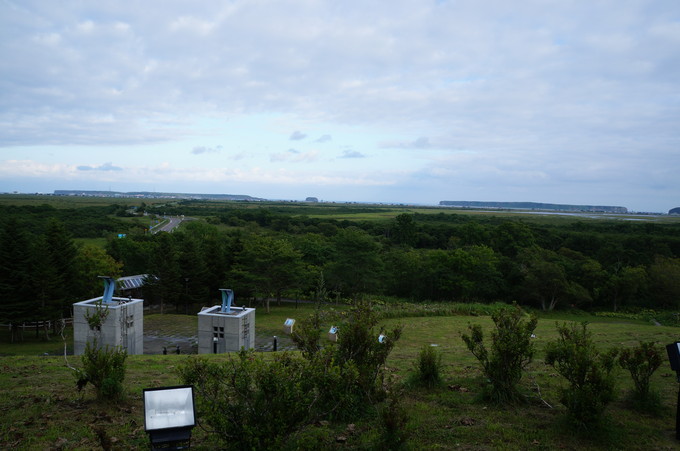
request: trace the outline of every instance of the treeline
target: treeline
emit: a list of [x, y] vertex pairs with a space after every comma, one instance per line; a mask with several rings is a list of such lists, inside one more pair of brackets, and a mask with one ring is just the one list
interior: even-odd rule
[[[191, 313], [191, 309], [218, 301], [220, 288], [234, 288], [238, 302], [254, 298], [355, 298], [362, 295], [395, 297], [414, 301], [515, 302], [547, 310], [573, 306], [584, 309], [608, 309], [633, 308], [676, 309], [680, 300], [680, 224], [635, 223], [623, 221], [532, 222], [491, 216], [403, 213], [390, 220], [339, 220], [315, 206], [256, 206], [236, 203], [229, 206], [197, 202], [164, 207], [165, 213], [191, 215], [200, 210], [207, 220], [188, 221], [173, 234], [150, 235], [140, 226], [117, 219], [130, 211], [124, 206], [99, 207], [59, 210], [49, 207], [2, 207], [0, 222], [0, 324], [69, 317], [72, 303], [102, 294], [97, 275], [151, 274], [144, 295], [147, 302], [171, 306], [177, 311]], [[108, 236], [106, 250], [90, 245], [76, 245], [72, 237]], [[125, 239], [116, 238], [121, 229], [130, 232]], [[366, 212], [386, 211], [366, 207]]]
[[321, 288], [332, 296], [350, 298], [362, 294], [392, 296], [415, 301], [513, 301], [547, 310], [569, 306], [618, 310], [622, 307], [675, 309], [680, 299], [680, 229], [677, 225], [633, 224], [622, 222], [578, 222], [567, 225], [544, 225], [492, 218], [478, 220], [464, 215], [442, 214], [402, 214], [390, 221], [353, 221], [285, 214], [265, 208], [237, 208], [211, 215], [211, 222], [226, 228], [195, 221], [172, 235], [140, 236], [111, 241], [107, 249], [110, 255], [124, 264], [124, 273], [150, 273], [159, 277], [149, 291], [149, 298], [175, 305], [190, 304], [217, 297], [219, 287], [231, 287], [240, 298], [314, 297]]
[[[20, 325], [25, 322], [55, 320], [71, 317], [71, 306], [73, 302], [88, 299], [102, 293], [102, 283], [97, 279], [98, 275], [120, 275], [122, 265], [114, 260], [101, 248], [90, 244], [76, 245], [68, 228], [60, 221], [53, 218], [41, 222], [42, 228], [29, 220], [20, 221], [14, 215], [0, 221], [0, 323], [11, 325], [11, 341], [22, 340]], [[46, 336], [49, 332], [46, 326], [43, 331]]]
[[61, 209], [46, 204], [37, 206], [29, 206], [0, 205], [0, 218], [5, 223], [10, 219], [18, 221], [24, 229], [33, 234], [40, 234], [46, 229], [50, 221], [55, 220], [63, 224], [75, 238], [96, 238], [105, 237], [113, 233], [126, 233], [144, 230], [144, 226], [140, 223], [121, 221], [120, 217], [132, 216], [129, 207], [121, 205], [95, 206]]

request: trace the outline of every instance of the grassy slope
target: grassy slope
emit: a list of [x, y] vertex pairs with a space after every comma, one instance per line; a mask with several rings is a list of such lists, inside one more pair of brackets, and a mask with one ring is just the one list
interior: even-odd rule
[[[390, 320], [386, 322], [404, 324], [404, 333], [388, 362], [389, 373], [398, 381], [406, 379], [421, 347], [435, 343], [442, 352], [445, 366], [445, 385], [434, 390], [406, 389], [402, 399], [410, 415], [409, 428], [413, 449], [556, 449], [597, 449], [611, 447], [621, 449], [673, 449], [677, 443], [674, 438], [674, 410], [678, 386], [666, 364], [653, 377], [653, 386], [661, 392], [665, 409], [659, 417], [641, 415], [628, 410], [623, 396], [609, 408], [615, 433], [606, 443], [588, 440], [567, 433], [560, 420], [563, 408], [559, 403], [558, 389], [564, 382], [542, 360], [544, 345], [557, 336], [553, 319], [540, 320], [536, 331], [538, 355], [523, 383], [533, 399], [524, 407], [501, 409], [476, 401], [481, 381], [476, 361], [465, 348], [460, 336], [470, 323], [480, 323], [490, 332], [491, 320], [487, 317], [427, 317]], [[0, 448], [43, 449], [55, 448], [74, 449], [95, 449], [108, 440], [117, 448], [147, 447], [147, 439], [143, 429], [143, 410], [141, 394], [143, 388], [178, 384], [175, 367], [188, 357], [184, 355], [129, 356], [126, 382], [127, 398], [116, 404], [99, 404], [88, 389], [79, 395], [75, 390], [72, 370], [66, 367], [64, 357], [42, 357], [17, 355], [0, 357], [0, 406], [4, 418], [0, 427]], [[593, 323], [589, 326], [601, 347], [636, 345], [638, 340], [654, 340], [667, 344], [677, 339], [678, 329], [652, 326], [640, 323], [607, 321]], [[257, 333], [278, 334], [286, 317], [302, 318], [312, 307], [308, 305], [295, 310], [293, 306], [273, 306], [270, 315], [258, 310]], [[165, 331], [169, 334], [192, 330], [195, 325], [195, 317], [151, 315], [145, 322], [146, 330]], [[368, 418], [358, 422], [345, 447], [363, 447], [375, 434], [375, 420]], [[193, 448], [208, 449], [216, 446], [201, 428], [195, 428]], [[345, 425], [321, 426], [329, 440], [321, 446], [327, 449], [335, 446], [334, 437], [344, 432]], [[631, 387], [629, 375], [619, 371], [619, 386], [622, 394]], [[33, 345], [19, 345], [29, 354], [36, 354]], [[71, 356], [68, 360], [71, 365], [78, 365], [78, 359]], [[548, 408], [538, 396], [537, 386], [543, 399], [554, 408]], [[0, 352], [5, 352], [9, 345], [2, 345]]]
[[[521, 449], [534, 448], [553, 449], [563, 447], [567, 449], [606, 448], [610, 445], [619, 449], [662, 449], [675, 447], [674, 432], [674, 410], [678, 387], [674, 376], [666, 364], [653, 377], [653, 386], [661, 392], [664, 405], [663, 414], [659, 417], [640, 415], [626, 408], [625, 393], [633, 387], [629, 375], [622, 370], [618, 372], [620, 399], [611, 406], [612, 425], [616, 432], [607, 444], [578, 438], [568, 433], [561, 422], [561, 414], [565, 411], [559, 402], [559, 387], [565, 383], [543, 360], [543, 351], [545, 344], [557, 338], [554, 320], [540, 320], [536, 332], [537, 357], [531, 365], [523, 383], [533, 397], [529, 406], [511, 409], [499, 409], [476, 402], [475, 398], [481, 387], [477, 362], [466, 349], [460, 337], [470, 323], [482, 324], [488, 332], [492, 324], [490, 318], [437, 317], [410, 320], [398, 345], [390, 359], [399, 376], [405, 374], [423, 344], [434, 343], [441, 349], [447, 376], [447, 387], [430, 391], [416, 390], [407, 397], [407, 403], [416, 414], [412, 416], [414, 438], [421, 448], [434, 448], [456, 444], [464, 448]], [[677, 339], [678, 329], [640, 324], [605, 322], [588, 325], [601, 348], [635, 346], [639, 340], [669, 343]], [[451, 385], [461, 385], [463, 391], [451, 390]], [[541, 398], [553, 407], [549, 409]]]

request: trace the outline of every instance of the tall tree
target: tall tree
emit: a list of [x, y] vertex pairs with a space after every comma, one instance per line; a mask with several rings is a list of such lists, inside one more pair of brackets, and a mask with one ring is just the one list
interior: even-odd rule
[[112, 239], [107, 244], [106, 249], [109, 255], [115, 260], [123, 264], [122, 272], [126, 275], [147, 274], [151, 265], [150, 261], [154, 250], [154, 242], [152, 236], [144, 236], [138, 235]]
[[208, 270], [205, 259], [204, 249], [193, 235], [187, 234], [181, 234], [176, 237], [181, 237], [179, 247], [179, 256], [178, 260], [179, 268], [184, 290], [182, 296], [183, 301], [181, 309], [183, 313], [189, 314], [189, 305], [200, 304], [206, 305], [210, 299], [210, 295], [208, 291]]
[[151, 256], [150, 275], [145, 284], [144, 295], [152, 302], [159, 302], [163, 314], [167, 304], [176, 306], [180, 305], [183, 288], [177, 250], [173, 235], [166, 233], [159, 233], [154, 240], [153, 252]]
[[489, 301], [496, 300], [500, 293], [503, 285], [503, 278], [499, 268], [499, 257], [492, 248], [484, 245], [473, 245], [457, 252], [464, 251], [466, 258], [462, 261], [466, 263], [461, 266], [459, 270], [471, 284], [467, 285], [468, 289], [461, 293], [464, 299]]
[[458, 230], [462, 244], [467, 246], [487, 244], [489, 240], [487, 229], [477, 222], [471, 221], [462, 225]]
[[415, 246], [417, 239], [417, 233], [415, 220], [412, 214], [404, 213], [396, 216], [391, 229], [390, 238], [394, 243], [405, 246]]
[[386, 268], [385, 275], [387, 293], [401, 298], [422, 300], [426, 298], [424, 292], [426, 285], [423, 279], [424, 270], [423, 259], [424, 250], [398, 248], [396, 247], [389, 250], [386, 256]]
[[423, 295], [424, 299], [439, 300], [452, 300], [456, 298], [456, 294], [460, 287], [464, 283], [459, 274], [454, 273], [454, 257], [452, 253], [448, 251], [440, 249], [423, 251], [423, 260], [421, 270], [416, 272], [422, 279]]
[[598, 298], [606, 280], [606, 273], [598, 261], [579, 252], [563, 247], [558, 252], [564, 264], [568, 279], [578, 284], [587, 291], [590, 300], [594, 300]]
[[90, 298], [102, 295], [102, 283], [98, 276], [110, 276], [115, 278], [121, 275], [122, 264], [116, 261], [101, 248], [91, 244], [85, 244], [79, 247], [75, 261], [77, 271], [79, 275], [78, 280], [79, 287], [78, 292], [83, 294], [84, 297]]
[[535, 246], [524, 250], [517, 256], [524, 278], [519, 288], [520, 294], [529, 300], [538, 301], [543, 310], [553, 310], [560, 303], [578, 304], [592, 299], [586, 289], [578, 283], [569, 279], [566, 268], [567, 262], [558, 253]]
[[492, 232], [492, 240], [494, 249], [504, 255], [510, 257], [514, 257], [523, 249], [533, 246], [535, 243], [535, 238], [530, 228], [525, 223], [514, 221], [505, 221], [495, 228]]
[[670, 258], [657, 256], [653, 264], [649, 266], [648, 270], [650, 295], [656, 307], [677, 309], [680, 305], [680, 258]]
[[206, 236], [201, 242], [201, 246], [203, 250], [203, 254], [205, 259], [206, 273], [206, 280], [208, 299], [216, 299], [220, 297], [219, 288], [231, 288], [223, 286], [226, 278], [227, 270], [227, 258], [225, 240], [217, 234]]
[[632, 303], [638, 296], [647, 282], [647, 272], [643, 266], [638, 266], [634, 267], [628, 266], [624, 266], [609, 275], [606, 285], [605, 296], [611, 303], [612, 309], [616, 312], [620, 306]]
[[383, 263], [380, 257], [380, 245], [368, 234], [362, 230], [354, 227], [349, 227], [338, 232], [334, 240], [335, 249], [333, 261], [329, 264], [327, 274], [330, 281], [342, 291], [350, 295], [375, 292], [379, 289], [383, 268]]
[[[182, 237], [180, 248], [181, 255], [180, 262], [183, 277], [190, 278], [188, 282], [189, 289], [194, 289], [192, 302], [207, 302], [211, 299], [216, 299], [220, 297], [219, 288], [228, 288], [223, 286], [227, 269], [227, 260], [226, 245], [228, 238], [224, 233], [219, 232], [215, 226], [199, 221], [188, 221], [182, 230], [181, 235], [174, 235]], [[189, 268], [194, 261], [196, 268]], [[192, 245], [195, 249], [188, 249]]]
[[44, 284], [47, 290], [47, 302], [46, 309], [51, 315], [51, 319], [70, 317], [71, 304], [84, 295], [77, 291], [79, 286], [76, 265], [77, 250], [71, 235], [62, 222], [52, 218], [47, 226], [44, 242], [44, 260], [46, 267]]
[[32, 243], [29, 235], [21, 223], [14, 219], [10, 219], [0, 227], [0, 321], [10, 323], [10, 342], [20, 341], [22, 337], [19, 326], [22, 322], [32, 319], [33, 313], [40, 307], [36, 303], [37, 299], [32, 272], [34, 257]]
[[230, 277], [242, 284], [249, 291], [264, 298], [266, 302], [267, 313], [269, 311], [269, 299], [274, 296], [279, 300], [284, 292], [296, 289], [299, 283], [303, 267], [300, 253], [294, 249], [289, 241], [266, 236], [250, 235], [243, 241], [243, 249], [238, 260], [230, 273]]

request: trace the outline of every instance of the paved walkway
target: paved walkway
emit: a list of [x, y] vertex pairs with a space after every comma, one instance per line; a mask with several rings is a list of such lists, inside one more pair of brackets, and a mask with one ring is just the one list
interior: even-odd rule
[[[181, 354], [197, 354], [198, 341], [197, 336], [163, 335], [163, 336], [144, 334], [144, 354], [162, 354], [164, 346], [168, 353], [175, 353], [178, 346]], [[273, 351], [273, 337], [256, 335], [255, 342], [255, 350], [261, 352], [269, 352]], [[288, 335], [277, 336], [277, 351], [292, 350], [297, 349]]]

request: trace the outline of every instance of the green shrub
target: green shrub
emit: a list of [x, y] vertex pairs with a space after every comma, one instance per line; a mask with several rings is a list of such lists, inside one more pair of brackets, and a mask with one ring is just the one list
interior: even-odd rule
[[595, 316], [612, 318], [621, 318], [644, 321], [653, 324], [660, 324], [666, 326], [671, 326], [676, 327], [680, 326], [680, 312], [669, 310], [657, 310], [633, 307], [629, 307], [614, 312], [610, 311], [603, 311], [594, 313]]
[[378, 327], [379, 317], [372, 309], [371, 304], [367, 302], [357, 302], [346, 314], [346, 320], [339, 324], [338, 339], [335, 355], [339, 363], [343, 364], [350, 361], [354, 362], [359, 372], [359, 381], [361, 386], [369, 396], [382, 388], [380, 381], [381, 371], [391, 351], [401, 335], [402, 327], [398, 326], [389, 331]]
[[460, 316], [489, 316], [498, 311], [507, 308], [508, 304], [501, 302], [486, 304], [471, 302], [464, 303], [458, 302], [432, 302], [426, 303], [420, 302], [416, 303], [382, 297], [380, 300], [371, 300], [374, 312], [382, 319], [412, 317]]
[[183, 370], [183, 383], [194, 385], [198, 395], [198, 407], [208, 423], [226, 444], [238, 443], [241, 449], [267, 449], [280, 445], [280, 440], [305, 422], [308, 416], [307, 408], [310, 403], [310, 391], [306, 390], [306, 379], [299, 379], [303, 372], [298, 369], [299, 361], [284, 361], [285, 354], [279, 355], [275, 361], [266, 363], [250, 353], [242, 352], [237, 359], [230, 359], [225, 365], [192, 358]]
[[561, 401], [567, 408], [569, 420], [577, 429], [595, 431], [602, 426], [603, 414], [606, 407], [614, 398], [615, 381], [613, 377], [613, 371], [617, 353], [615, 349], [602, 353], [596, 349], [590, 333], [587, 329], [587, 322], [582, 322], [579, 327], [575, 322], [570, 325], [556, 325], [560, 336], [555, 342], [548, 343], [546, 350], [546, 363], [554, 367], [560, 375], [567, 379], [569, 385], [562, 389]]
[[321, 348], [320, 341], [322, 332], [321, 329], [321, 314], [318, 304], [315, 312], [298, 322], [291, 336], [292, 340], [305, 357], [310, 357], [317, 353]]
[[486, 397], [491, 401], [497, 403], [512, 403], [524, 400], [517, 386], [521, 379], [524, 368], [532, 361], [535, 352], [531, 337], [537, 325], [537, 317], [531, 316], [525, 321], [525, 314], [519, 306], [515, 305], [511, 308], [506, 308], [492, 313], [492, 319], [495, 325], [495, 329], [492, 333], [492, 345], [489, 353], [483, 341], [483, 332], [480, 325], [469, 325], [470, 335], [463, 334], [462, 338], [471, 352], [481, 363], [484, 375], [490, 381]]
[[[201, 358], [189, 358], [178, 370], [183, 383], [194, 385], [198, 413], [228, 447], [247, 449], [280, 449], [285, 445], [284, 440], [304, 430], [306, 426], [325, 420], [345, 420], [359, 417], [375, 402], [383, 398], [387, 391], [382, 379], [382, 368], [401, 331], [400, 326], [386, 334], [382, 342], [378, 340], [377, 320], [368, 305], [360, 304], [347, 313], [346, 320], [340, 324], [338, 344], [319, 349], [315, 334], [303, 331], [299, 336], [304, 343], [302, 357], [286, 353], [276, 354], [273, 359], [265, 360], [250, 351], [241, 351], [236, 358], [230, 356], [226, 362], [216, 362]], [[318, 317], [313, 317], [308, 324], [311, 331], [318, 330]]]
[[650, 379], [653, 374], [660, 366], [664, 361], [664, 350], [654, 342], [640, 342], [638, 347], [633, 348], [629, 348], [622, 350], [618, 360], [621, 367], [629, 371], [634, 383], [634, 390], [632, 396], [633, 406], [640, 410], [651, 411], [656, 411], [660, 406], [660, 399], [658, 394], [650, 389]]
[[415, 370], [413, 378], [415, 383], [429, 388], [439, 385], [441, 382], [442, 358], [441, 352], [438, 351], [436, 347], [429, 345], [424, 345], [420, 351], [415, 366]]
[[178, 370], [183, 383], [195, 386], [197, 412], [202, 419], [224, 443], [227, 447], [242, 449], [281, 449], [285, 439], [306, 426], [322, 420], [350, 414], [355, 412], [361, 401], [358, 385], [358, 372], [353, 364], [340, 366], [325, 352], [320, 352], [311, 359], [306, 359], [286, 353], [277, 354], [273, 360], [265, 360], [250, 351], [241, 351], [236, 358], [231, 357], [225, 362], [210, 361], [204, 358], [189, 358]]
[[380, 434], [376, 448], [380, 450], [396, 450], [407, 449], [409, 435], [407, 425], [409, 418], [401, 402], [402, 397], [399, 393], [395, 393], [386, 400], [379, 413]]
[[89, 326], [90, 330], [100, 332], [101, 328], [109, 314], [108, 306], [103, 305], [102, 300], [95, 303], [95, 307], [94, 311], [87, 309], [85, 313], [85, 318]]
[[127, 351], [118, 347], [111, 347], [107, 346], [103, 348], [99, 347], [97, 338], [87, 343], [81, 359], [84, 368], [76, 370], [76, 383], [79, 391], [83, 389], [88, 383], [92, 384], [95, 388], [98, 399], [115, 399], [120, 397], [123, 392], [123, 388], [122, 383], [125, 377], [125, 363], [127, 356]]

